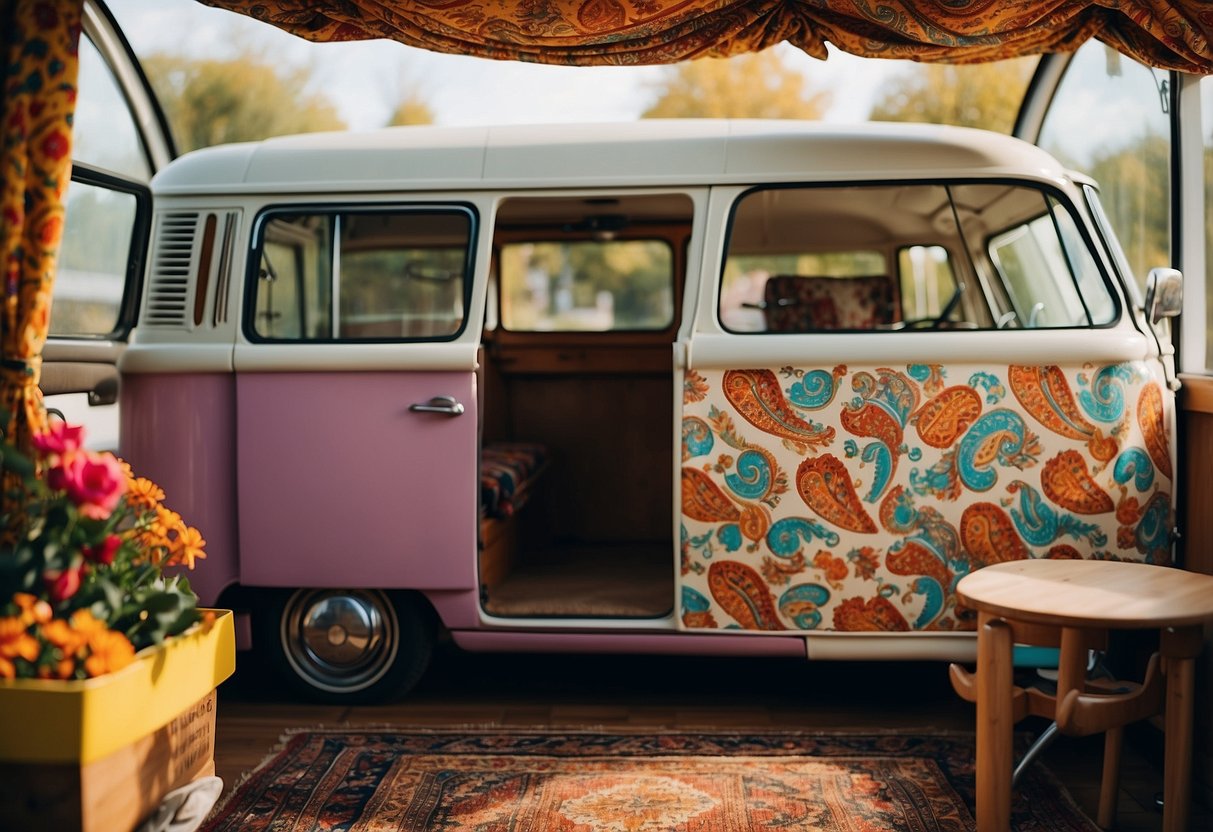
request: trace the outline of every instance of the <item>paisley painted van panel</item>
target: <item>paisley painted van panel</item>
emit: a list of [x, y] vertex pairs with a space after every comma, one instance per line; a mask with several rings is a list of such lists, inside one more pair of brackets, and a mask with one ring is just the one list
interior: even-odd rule
[[888, 631], [973, 629], [974, 620], [956, 605], [955, 586], [962, 576], [985, 565], [1022, 558], [1094, 558], [1166, 563], [1170, 559], [1173, 475], [1164, 405], [1171, 396], [1148, 363], [1095, 366], [967, 366], [959, 364], [686, 371], [683, 394], [681, 508], [681, 627], [689, 629]]

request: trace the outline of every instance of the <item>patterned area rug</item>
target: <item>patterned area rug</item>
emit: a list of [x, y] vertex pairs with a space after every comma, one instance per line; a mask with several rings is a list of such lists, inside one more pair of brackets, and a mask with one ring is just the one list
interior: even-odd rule
[[[729, 832], [733, 830], [802, 830], [852, 832], [974, 830], [973, 736], [789, 733], [675, 733], [647, 735], [600, 732], [452, 731], [333, 728], [294, 732], [215, 811], [202, 830], [457, 830], [461, 832]], [[1020, 782], [1014, 797], [1012, 828], [1020, 832], [1097, 831], [1048, 772], [1036, 764]]]

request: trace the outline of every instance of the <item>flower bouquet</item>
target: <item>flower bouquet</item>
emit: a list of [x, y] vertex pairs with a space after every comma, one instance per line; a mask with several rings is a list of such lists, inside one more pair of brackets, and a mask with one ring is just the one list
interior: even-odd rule
[[0, 559], [0, 827], [90, 831], [131, 830], [156, 810], [171, 790], [184, 788], [217, 791], [213, 770], [216, 687], [235, 670], [235, 638], [230, 611], [201, 610], [183, 572], [205, 556], [202, 535], [164, 505], [164, 491], [110, 454], [84, 450], [81, 428], [58, 423], [33, 439], [33, 459], [6, 443], [0, 444], [6, 484], [20, 490], [8, 504], [21, 506], [21, 513], [1, 518]]
[[166, 567], [182, 565], [192, 570], [196, 560], [205, 557], [202, 535], [163, 505], [164, 492], [149, 480], [134, 476], [129, 467], [111, 454], [82, 449], [83, 429], [58, 422], [34, 439], [35, 459], [31, 460], [7, 443], [2, 446], [4, 470], [20, 474], [24, 481], [23, 517], [2, 519], [10, 537], [0, 547], [0, 678], [84, 679], [119, 670], [133, 661], [136, 651], [181, 633], [203, 619], [186, 577], [163, 572]]

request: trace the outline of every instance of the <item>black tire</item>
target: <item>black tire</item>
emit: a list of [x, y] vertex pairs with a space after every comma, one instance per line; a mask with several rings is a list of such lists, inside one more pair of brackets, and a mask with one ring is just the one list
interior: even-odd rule
[[269, 663], [277, 675], [295, 695], [308, 700], [334, 704], [371, 704], [402, 696], [417, 684], [429, 663], [433, 647], [435, 629], [431, 612], [420, 600], [406, 594], [369, 590], [302, 589], [265, 592], [254, 614], [254, 647]]

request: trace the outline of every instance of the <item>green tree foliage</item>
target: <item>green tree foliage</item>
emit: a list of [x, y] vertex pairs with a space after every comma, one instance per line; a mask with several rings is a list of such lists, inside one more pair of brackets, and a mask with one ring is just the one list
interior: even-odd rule
[[143, 59], [144, 66], [169, 120], [178, 148], [181, 152], [222, 143], [257, 140], [279, 135], [345, 129], [346, 125], [339, 117], [333, 104], [321, 95], [307, 92], [310, 73], [305, 69], [283, 69], [281, 63], [249, 51], [229, 60], [193, 59], [169, 53], [158, 53]]
[[891, 80], [888, 89], [875, 103], [869, 118], [878, 121], [923, 122], [976, 127], [1008, 133], [1012, 130], [1016, 116], [1037, 61], [1034, 56], [992, 63], [967, 65], [929, 64], [918, 65]]
[[820, 117], [829, 103], [829, 93], [813, 90], [800, 72], [784, 64], [774, 50], [745, 54], [726, 59], [701, 59], [668, 67], [658, 85], [655, 102], [641, 114], [643, 118], [762, 118], [815, 119]]

